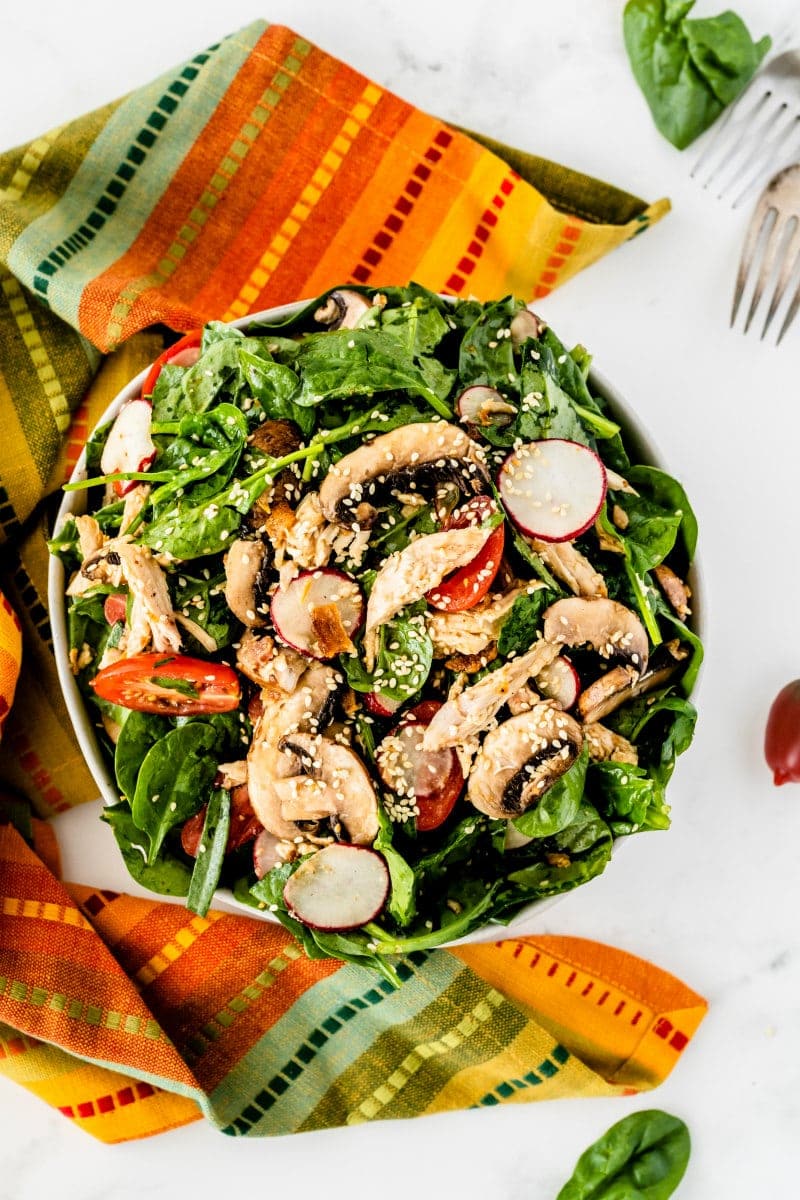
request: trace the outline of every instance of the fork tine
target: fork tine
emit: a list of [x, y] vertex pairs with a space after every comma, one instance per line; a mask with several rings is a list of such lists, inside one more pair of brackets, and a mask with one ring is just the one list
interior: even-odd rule
[[746, 199], [768, 168], [770, 161], [775, 161], [775, 156], [782, 145], [785, 149], [780, 156], [786, 162], [793, 161], [800, 146], [800, 114], [793, 117], [780, 136], [767, 145], [763, 154], [759, 156], [758, 164], [746, 183], [734, 200], [731, 206], [734, 210]]
[[730, 327], [734, 325], [752, 265], [756, 250], [761, 238], [767, 220], [773, 210], [762, 198], [757, 206], [750, 223], [738, 270], [730, 322]]
[[744, 333], [748, 332], [751, 323], [759, 304], [765, 287], [772, 274], [778, 249], [781, 243], [781, 235], [778, 231], [780, 220], [780, 214], [776, 211], [775, 218], [767, 234], [760, 265], [749, 309], [744, 326]]
[[783, 103], [776, 107], [771, 106], [760, 125], [752, 129], [750, 145], [737, 145], [738, 160], [733, 170], [720, 184], [716, 199], [721, 199], [730, 188], [736, 185], [742, 175], [752, 167], [753, 163], [761, 157], [765, 147], [771, 146], [775, 140], [775, 132], [780, 126], [782, 120], [786, 114], [788, 106]]
[[774, 316], [783, 298], [787, 287], [800, 261], [800, 222], [797, 217], [792, 216], [786, 223], [785, 228], [791, 230], [788, 236], [783, 238], [784, 242], [782, 264], [764, 325], [761, 334], [761, 341], [765, 337]]
[[[711, 168], [701, 185], [704, 189], [709, 187], [720, 171], [724, 170], [739, 151], [741, 144], [740, 139], [735, 136], [736, 128], [741, 125], [742, 131], [770, 102], [770, 91], [765, 91], [756, 100], [751, 108], [737, 106], [729, 111], [724, 125], [719, 130], [719, 136], [710, 147], [705, 157], [712, 159], [715, 151], [719, 150], [722, 154], [718, 161], [710, 164]], [[731, 135], [729, 145], [725, 146], [725, 135], [729, 128]], [[702, 160], [695, 167], [695, 173], [699, 173]]]
[[800, 279], [798, 283], [788, 309], [776, 341], [776, 346], [780, 345], [781, 341], [791, 325], [800, 307]]

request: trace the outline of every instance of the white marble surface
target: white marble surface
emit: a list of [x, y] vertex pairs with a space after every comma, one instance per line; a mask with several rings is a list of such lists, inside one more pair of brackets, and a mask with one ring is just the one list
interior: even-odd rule
[[[797, 867], [800, 788], [774, 789], [760, 751], [765, 715], [778, 686], [800, 674], [796, 513], [797, 448], [800, 443], [800, 323], [780, 351], [727, 329], [727, 310], [747, 213], [728, 210], [688, 179], [689, 162], [658, 137], [630, 75], [621, 43], [618, 0], [459, 0], [459, 4], [340, 0], [276, 0], [260, 12], [247, 0], [139, 1], [131, 8], [85, 0], [79, 6], [32, 0], [4, 11], [0, 146], [15, 144], [134, 86], [260, 14], [286, 23], [428, 110], [615, 181], [648, 198], [669, 194], [675, 210], [661, 225], [578, 278], [541, 307], [566, 340], [583, 340], [640, 414], [695, 501], [701, 523], [708, 645], [697, 740], [673, 780], [673, 831], [636, 838], [600, 880], [570, 895], [540, 918], [536, 928], [605, 940], [657, 961], [709, 997], [710, 1014], [676, 1073], [656, 1094], [622, 1101], [573, 1101], [487, 1110], [267, 1141], [228, 1141], [200, 1123], [149, 1142], [105, 1149], [22, 1091], [0, 1079], [0, 1198], [38, 1200], [56, 1190], [60, 1200], [172, 1198], [182, 1189], [201, 1196], [307, 1191], [321, 1186], [330, 1200], [443, 1194], [470, 1200], [551, 1200], [582, 1148], [625, 1112], [655, 1104], [686, 1118], [695, 1143], [689, 1172], [678, 1194], [686, 1200], [735, 1200], [794, 1195], [800, 1122], [800, 885]], [[780, 26], [782, 7], [777, 0], [736, 0], [757, 33]], [[85, 818], [71, 818], [61, 827], [72, 870], [90, 855]], [[700, 0], [701, 13], [724, 7]]]

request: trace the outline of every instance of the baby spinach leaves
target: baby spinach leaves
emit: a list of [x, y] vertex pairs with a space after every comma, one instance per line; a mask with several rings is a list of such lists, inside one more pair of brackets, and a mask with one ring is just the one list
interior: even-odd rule
[[584, 745], [579, 756], [570, 766], [527, 811], [513, 821], [515, 828], [524, 835], [534, 838], [543, 838], [554, 835], [572, 824], [580, 808], [583, 796], [589, 759], [588, 747]]
[[690, 1155], [691, 1145], [688, 1129], [682, 1120], [659, 1110], [644, 1110], [630, 1114], [612, 1126], [580, 1156], [572, 1176], [559, 1192], [556, 1200], [669, 1200], [684, 1176]]
[[541, 634], [543, 612], [558, 598], [558, 594], [545, 586], [537, 588], [517, 597], [509, 614], [503, 623], [498, 640], [498, 654], [503, 658], [525, 653], [534, 643]]
[[755, 43], [741, 18], [730, 10], [705, 19], [689, 19], [688, 14], [694, 6], [694, 0], [629, 0], [624, 10], [623, 27], [625, 43], [634, 76], [649, 106], [657, 128], [677, 149], [684, 149], [715, 121], [725, 107], [735, 100], [754, 74], [771, 44], [768, 36]]
[[433, 644], [425, 625], [424, 611], [426, 607], [424, 601], [417, 601], [378, 629], [378, 649], [374, 672], [367, 671], [359, 655], [342, 655], [340, 661], [350, 686], [357, 692], [378, 692], [387, 699], [405, 702], [420, 691], [428, 678], [433, 660]]
[[162, 895], [186, 896], [189, 891], [192, 872], [183, 860], [162, 846], [158, 855], [149, 861], [145, 834], [135, 824], [128, 805], [121, 803], [103, 808], [101, 816], [111, 827], [128, 871], [135, 881], [149, 890]]
[[131, 808], [136, 827], [148, 835], [149, 843], [146, 862], [150, 866], [155, 862], [164, 839], [169, 831], [195, 814], [206, 799], [217, 769], [217, 756], [213, 753], [218, 739], [217, 731], [206, 722], [195, 722], [171, 731], [153, 745], [146, 755], [139, 770]]
[[230, 793], [222, 789], [214, 789], [207, 806], [205, 820], [187, 897], [187, 908], [203, 917], [207, 913], [220, 878], [226, 849], [230, 822]]

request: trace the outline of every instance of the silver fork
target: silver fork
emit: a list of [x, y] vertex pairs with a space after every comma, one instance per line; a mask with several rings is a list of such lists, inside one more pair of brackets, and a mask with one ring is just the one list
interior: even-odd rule
[[[800, 49], [789, 49], [771, 59], [757, 75], [739, 99], [709, 130], [699, 156], [690, 173], [705, 188], [714, 190], [718, 199], [730, 199], [732, 208], [737, 208], [769, 173], [782, 164], [794, 161], [800, 156]], [[788, 42], [787, 36], [778, 45]]]
[[779, 345], [800, 308], [800, 163], [784, 169], [772, 178], [758, 200], [749, 224], [736, 281], [730, 324], [733, 328], [744, 295], [755, 271], [753, 291], [744, 327], [747, 333], [768, 285], [774, 288], [761, 334], [763, 340], [792, 280], [797, 276], [795, 290], [789, 302], [776, 341]]

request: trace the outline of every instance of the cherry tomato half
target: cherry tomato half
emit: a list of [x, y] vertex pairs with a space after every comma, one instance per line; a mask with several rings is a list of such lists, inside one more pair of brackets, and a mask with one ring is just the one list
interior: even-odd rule
[[[448, 576], [427, 594], [426, 598], [433, 608], [443, 611], [462, 611], [472, 608], [487, 595], [499, 570], [503, 553], [505, 537], [504, 524], [500, 524], [492, 531], [480, 552], [468, 563]], [[444, 525], [444, 529], [461, 529], [480, 524], [498, 511], [497, 503], [488, 496], [476, 496], [455, 511]]]
[[90, 684], [97, 695], [108, 701], [136, 711], [177, 716], [228, 711], [237, 708], [240, 698], [240, 685], [235, 670], [224, 664], [214, 663], [186, 656], [163, 653], [147, 653], [120, 660], [100, 670]]
[[202, 336], [202, 330], [196, 330], [188, 333], [162, 353], [153, 363], [144, 382], [141, 395], [145, 398], [152, 396], [155, 385], [164, 365], [191, 366], [199, 359]]
[[389, 735], [393, 739], [392, 746], [396, 747], [395, 739], [399, 739], [402, 749], [399, 766], [392, 751], [382, 769], [379, 747], [379, 769], [387, 786], [406, 795], [413, 792], [418, 814], [416, 821], [417, 830], [424, 833], [437, 829], [450, 815], [463, 788], [464, 779], [457, 755], [451, 747], [436, 751], [423, 750], [421, 744], [424, 729], [441, 706], [438, 701], [425, 701], [413, 707]]

